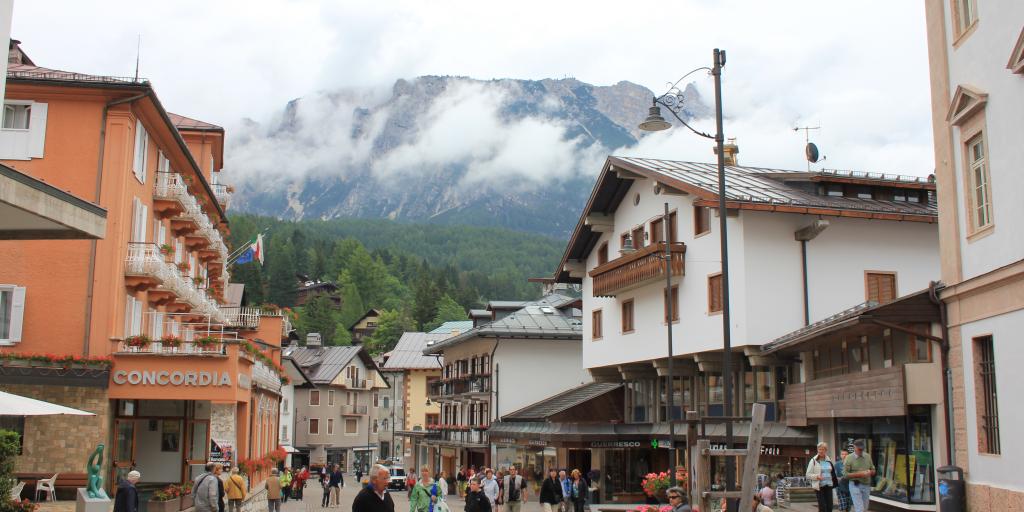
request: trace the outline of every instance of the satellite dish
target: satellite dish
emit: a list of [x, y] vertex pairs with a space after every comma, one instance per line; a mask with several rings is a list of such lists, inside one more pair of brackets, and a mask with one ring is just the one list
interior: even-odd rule
[[814, 143], [808, 142], [805, 148], [805, 152], [806, 158], [808, 162], [815, 163], [819, 160], [819, 151], [817, 147]]

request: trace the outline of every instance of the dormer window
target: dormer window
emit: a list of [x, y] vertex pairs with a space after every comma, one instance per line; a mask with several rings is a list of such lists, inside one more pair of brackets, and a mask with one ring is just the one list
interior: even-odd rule
[[842, 184], [832, 183], [826, 183], [824, 186], [824, 195], [835, 197], [843, 197], [844, 193]]

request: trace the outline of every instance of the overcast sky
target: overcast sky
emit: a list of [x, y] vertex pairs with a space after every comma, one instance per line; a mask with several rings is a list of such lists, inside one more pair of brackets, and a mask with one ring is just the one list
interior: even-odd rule
[[[812, 136], [828, 157], [825, 166], [926, 175], [933, 169], [923, 1], [864, 0], [859, 2], [699, 0], [609, 2], [529, 1], [273, 1], [179, 0], [170, 2], [41, 0], [15, 0], [12, 34], [38, 65], [87, 73], [128, 76], [134, 74], [137, 36], [142, 38], [140, 75], [152, 80], [163, 103], [171, 111], [223, 125], [230, 131], [246, 116], [264, 122], [292, 98], [346, 86], [387, 88], [398, 78], [428, 74], [537, 79], [571, 76], [599, 86], [628, 79], [662, 93], [667, 83], [696, 67], [709, 64], [715, 46], [729, 51], [723, 78], [727, 136], [739, 138], [741, 164], [803, 168], [802, 139], [791, 127], [821, 124], [822, 130]], [[624, 154], [711, 161], [710, 143], [676, 129], [650, 137]], [[699, 87], [710, 95], [711, 77], [694, 75]], [[700, 127], [709, 132], [715, 128], [709, 120]]]

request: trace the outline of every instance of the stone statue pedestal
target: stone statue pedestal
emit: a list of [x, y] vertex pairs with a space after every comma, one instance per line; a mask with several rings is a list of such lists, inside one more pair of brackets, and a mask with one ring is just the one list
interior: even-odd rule
[[78, 488], [75, 512], [108, 512], [112, 509], [113, 503], [111, 499], [107, 498], [89, 498], [87, 492], [87, 488]]

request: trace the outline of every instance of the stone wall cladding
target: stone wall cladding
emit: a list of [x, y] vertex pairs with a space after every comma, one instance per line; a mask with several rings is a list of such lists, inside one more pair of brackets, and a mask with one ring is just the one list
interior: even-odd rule
[[1024, 492], [1020, 492], [1002, 488], [967, 482], [967, 509], [972, 512], [990, 512], [1017, 511], [1024, 510]]
[[234, 450], [238, 450], [236, 435], [236, 403], [213, 403], [211, 406], [210, 434], [212, 439], [231, 442]]
[[109, 465], [113, 451], [109, 441], [110, 405], [106, 388], [96, 387], [13, 384], [0, 384], [0, 390], [27, 397], [95, 413], [97, 416], [46, 416], [26, 417], [22, 455], [16, 457], [15, 472], [68, 473], [84, 473], [87, 459], [98, 444], [105, 443], [104, 463]]

